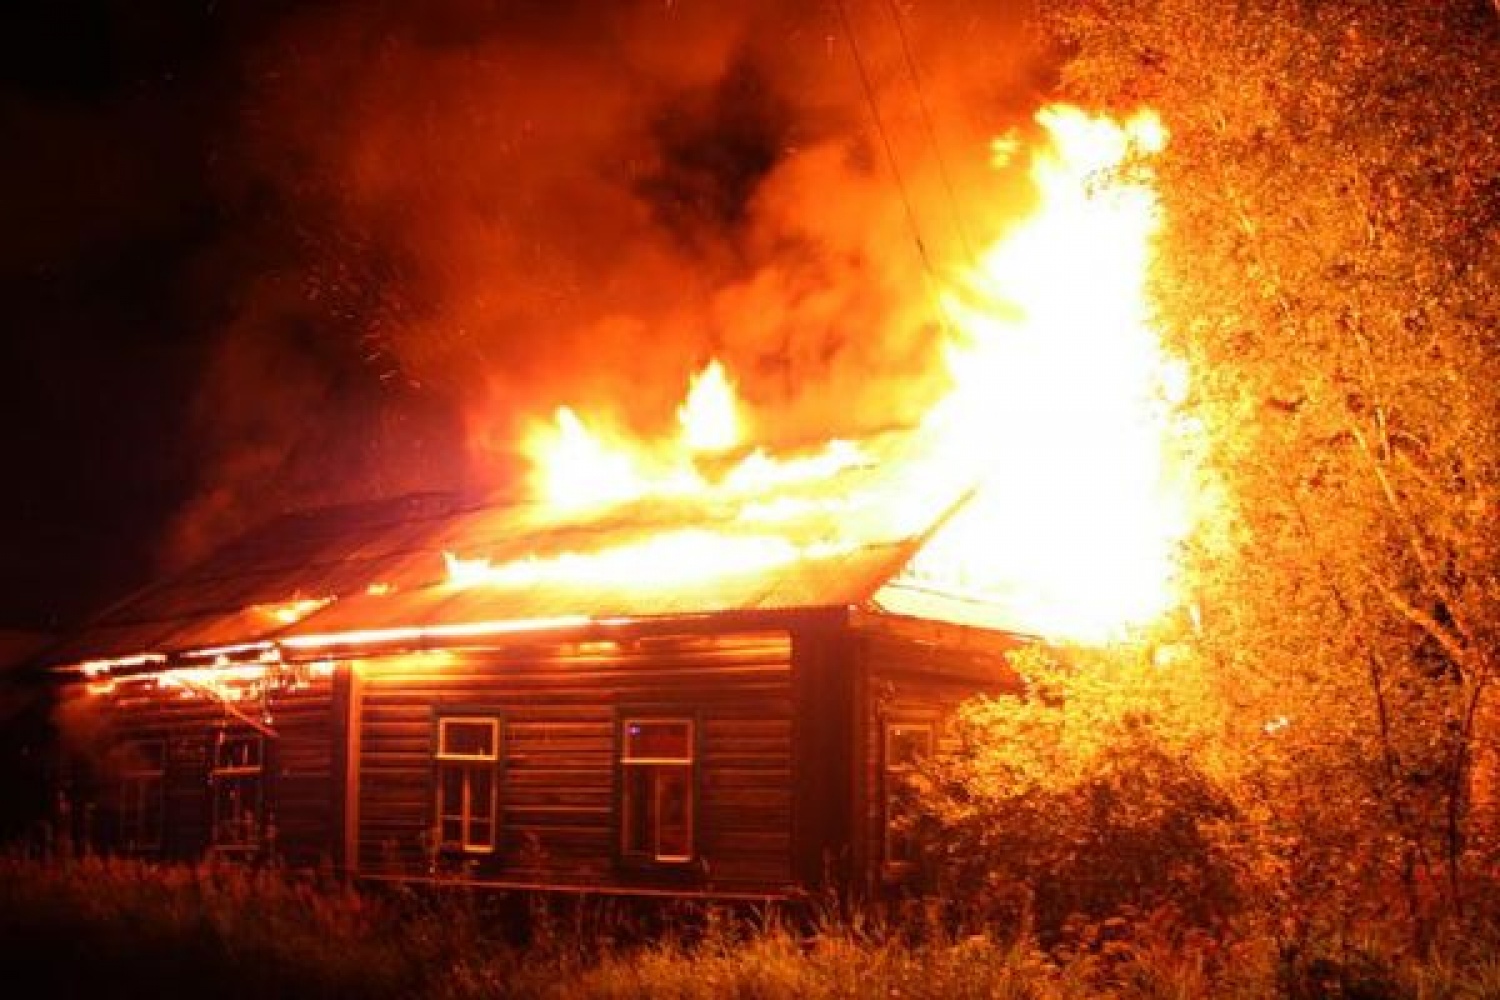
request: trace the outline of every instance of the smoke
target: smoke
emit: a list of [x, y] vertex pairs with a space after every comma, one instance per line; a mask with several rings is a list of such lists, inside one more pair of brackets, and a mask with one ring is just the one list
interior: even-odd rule
[[452, 0], [418, 5], [392, 1], [318, 7], [287, 18], [246, 57], [238, 130], [215, 159], [218, 197], [246, 231], [199, 275], [240, 285], [236, 314], [224, 325], [196, 403], [196, 424], [209, 461], [198, 496], [179, 521], [172, 547], [178, 557], [272, 509], [433, 488], [510, 489], [520, 472], [515, 450], [523, 423], [570, 402], [644, 434], [666, 428], [691, 372], [716, 355], [731, 368], [765, 441], [794, 442], [912, 420], [941, 377], [933, 281], [960, 267], [1008, 206], [987, 166], [989, 138], [1026, 120], [1042, 83], [1021, 12], [974, 0], [843, 0], [843, 7], [788, 0], [642, 0], [619, 4]]

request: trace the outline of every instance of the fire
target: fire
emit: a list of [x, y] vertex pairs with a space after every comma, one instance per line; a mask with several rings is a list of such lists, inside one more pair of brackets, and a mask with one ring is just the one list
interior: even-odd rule
[[687, 398], [678, 410], [678, 419], [681, 426], [683, 443], [694, 453], [719, 453], [730, 450], [739, 444], [742, 437], [736, 396], [722, 364], [715, 359], [692, 380]]
[[486, 559], [459, 559], [446, 553], [450, 582], [461, 587], [483, 584], [520, 588], [556, 584], [677, 588], [689, 584], [703, 584], [741, 574], [754, 573], [797, 562], [835, 557], [847, 551], [847, 546], [827, 542], [800, 545], [778, 535], [737, 534], [699, 529], [685, 529], [658, 534], [642, 540], [587, 552], [568, 552], [546, 557], [533, 556], [496, 566]]
[[257, 605], [252, 608], [259, 615], [272, 621], [287, 625], [295, 624], [333, 601], [333, 596], [313, 599], [296, 599], [280, 605]]
[[650, 489], [650, 483], [637, 467], [632, 451], [612, 445], [599, 434], [589, 429], [571, 408], [564, 406], [556, 411], [553, 423], [534, 429], [525, 441], [525, 449], [532, 457], [535, 470], [533, 486], [549, 505], [562, 510], [576, 510], [613, 504], [636, 498]]
[[1035, 633], [1100, 641], [1160, 614], [1173, 604], [1174, 552], [1190, 527], [1190, 500], [1181, 463], [1186, 424], [1177, 409], [1186, 392], [1187, 370], [1164, 354], [1154, 329], [1144, 287], [1160, 210], [1145, 158], [1163, 148], [1167, 135], [1156, 116], [1144, 112], [1123, 123], [1059, 106], [1039, 115], [1051, 145], [1033, 156], [1030, 172], [1042, 208], [985, 252], [969, 281], [946, 297], [947, 311], [963, 338], [950, 346], [948, 363], [955, 388], [928, 417], [953, 461], [975, 463], [983, 470], [975, 498], [925, 546], [907, 573], [907, 582], [1005, 602]]
[[647, 497], [694, 496], [716, 491], [742, 493], [826, 478], [868, 459], [857, 445], [836, 438], [811, 454], [776, 459], [757, 447], [715, 476], [706, 472], [699, 461], [736, 450], [743, 436], [738, 397], [722, 363], [715, 359], [691, 379], [686, 398], [678, 410], [679, 436], [675, 441], [643, 442], [591, 428], [571, 407], [559, 407], [552, 422], [532, 428], [522, 445], [533, 466], [532, 488], [545, 505], [559, 512], [574, 513], [598, 510]]
[[[817, 512], [875, 506], [931, 514], [911, 493], [946, 491], [969, 499], [924, 545], [895, 585], [910, 592], [936, 592], [1004, 610], [1005, 627], [1063, 639], [1100, 641], [1152, 620], [1173, 605], [1174, 552], [1192, 525], [1183, 421], [1177, 409], [1188, 386], [1184, 366], [1164, 354], [1153, 327], [1145, 287], [1159, 211], [1148, 160], [1168, 142], [1161, 121], [1148, 111], [1122, 121], [1058, 105], [1037, 115], [1048, 141], [1030, 154], [1028, 177], [1037, 195], [1037, 209], [1003, 233], [941, 298], [952, 337], [943, 355], [951, 388], [927, 413], [911, 475], [882, 497], [819, 494], [817, 485], [869, 460], [860, 443], [833, 440], [818, 454], [786, 458], [758, 448], [710, 476], [696, 459], [741, 448], [742, 422], [732, 380], [717, 360], [694, 378], [679, 412], [680, 440], [653, 445], [593, 431], [571, 409], [559, 409], [554, 426], [527, 441], [542, 499], [557, 510], [575, 511], [666, 495], [735, 496], [741, 529], [755, 523], [765, 530], [753, 537], [720, 531], [681, 531], [607, 551], [536, 556], [499, 567], [449, 557], [450, 580], [461, 584], [596, 580], [646, 586], [818, 556], [861, 544], [857, 528], [798, 544], [773, 532]], [[1020, 144], [1010, 137], [993, 145], [998, 166], [1019, 154]]]

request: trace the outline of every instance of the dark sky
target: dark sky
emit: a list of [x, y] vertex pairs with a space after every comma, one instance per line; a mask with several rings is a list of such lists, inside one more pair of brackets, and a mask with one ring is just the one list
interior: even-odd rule
[[[644, 434], [668, 421], [686, 376], [714, 355], [728, 360], [767, 437], [793, 440], [897, 420], [934, 343], [906, 199], [934, 256], [962, 243], [985, 169], [987, 137], [1026, 120], [1040, 85], [1019, 15], [994, 2], [845, 0], [887, 134], [877, 142], [870, 99], [836, 4], [793, 0], [581, 0], [294, 3], [277, 0], [59, 0], [6, 5], [0, 26], [0, 271], [6, 392], [0, 627], [57, 628], [276, 511], [426, 489], [510, 490], [519, 472], [513, 446], [524, 418], [579, 401]], [[886, 142], [900, 162], [906, 187], [894, 185]]]
[[233, 212], [215, 198], [206, 168], [227, 127], [222, 111], [237, 99], [236, 53], [276, 18], [277, 3], [245, 4], [235, 11], [198, 3], [133, 3], [99, 1], [7, 4], [0, 33], [0, 125], [6, 138], [0, 166], [0, 299], [4, 304], [3, 370], [7, 377], [4, 439], [8, 485], [0, 494], [5, 535], [0, 587], [0, 626], [56, 627], [140, 577], [153, 565], [164, 524], [195, 488], [192, 450], [184, 430], [211, 329], [227, 307], [221, 298], [183, 292], [184, 274], [234, 226]]

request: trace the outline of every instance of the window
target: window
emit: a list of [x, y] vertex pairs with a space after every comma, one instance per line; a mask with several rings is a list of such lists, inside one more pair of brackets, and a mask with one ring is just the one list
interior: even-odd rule
[[262, 824], [264, 761], [264, 741], [260, 735], [220, 731], [214, 741], [210, 781], [212, 792], [212, 813], [211, 844], [219, 850], [254, 850], [260, 847], [263, 831]]
[[917, 761], [931, 752], [933, 744], [933, 727], [927, 723], [887, 722], [884, 727], [884, 768], [883, 775], [884, 797], [884, 858], [887, 863], [898, 867], [908, 865], [917, 860], [917, 844], [910, 828], [911, 814], [904, 800], [903, 791]]
[[694, 855], [694, 723], [687, 719], [634, 718], [623, 720], [621, 742], [621, 852], [628, 859], [670, 863], [690, 862]]
[[477, 716], [445, 716], [437, 720], [435, 761], [437, 765], [436, 817], [437, 839], [441, 849], [477, 853], [493, 852], [497, 842], [497, 799], [496, 778], [499, 760], [500, 724], [497, 718]]
[[127, 851], [147, 851], [160, 849], [162, 842], [163, 787], [165, 744], [160, 740], [143, 740], [124, 743], [117, 749], [118, 777], [118, 804], [120, 847]]

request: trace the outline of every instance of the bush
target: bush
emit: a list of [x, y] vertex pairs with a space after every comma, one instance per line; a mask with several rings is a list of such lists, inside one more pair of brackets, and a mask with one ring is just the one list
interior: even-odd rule
[[1152, 914], [1183, 928], [1217, 928], [1240, 908], [1233, 838], [1234, 802], [1163, 729], [1159, 716], [1116, 691], [1107, 702], [1075, 687], [1065, 692], [1036, 683], [1026, 698], [977, 699], [961, 709], [955, 726], [956, 750], [927, 761], [907, 788], [908, 806], [926, 850], [924, 885], [941, 890], [966, 919], [1031, 926], [1050, 945], [1077, 941], [1079, 926], [1092, 928], [1100, 948], [1127, 932], [1125, 925]]

